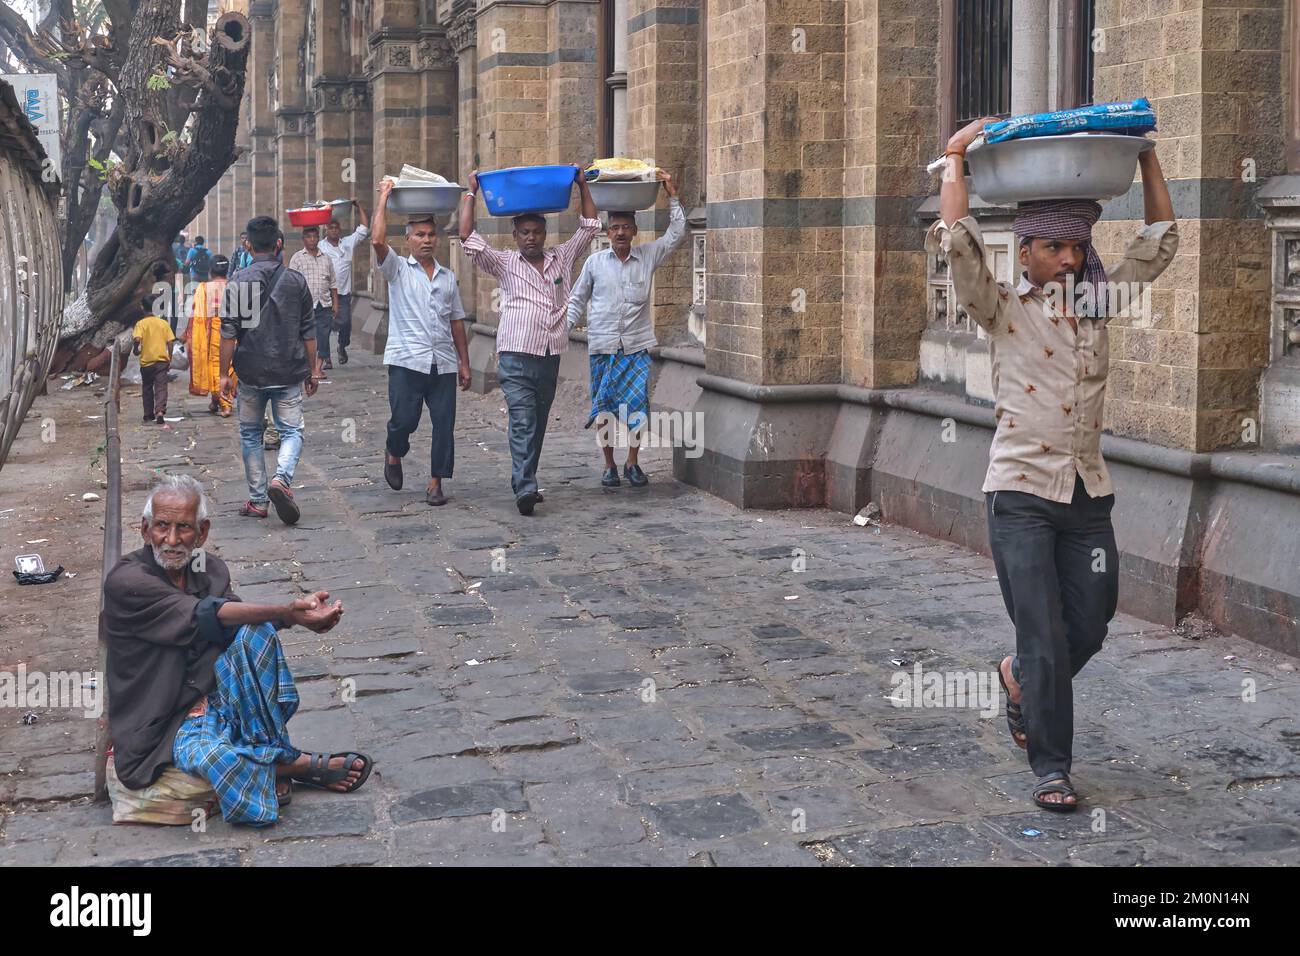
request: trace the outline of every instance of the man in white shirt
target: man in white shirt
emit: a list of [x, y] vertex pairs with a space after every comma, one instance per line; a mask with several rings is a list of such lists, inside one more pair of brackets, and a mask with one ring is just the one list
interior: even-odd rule
[[339, 304], [335, 327], [338, 333], [337, 344], [339, 363], [346, 364], [348, 360], [346, 348], [350, 344], [352, 289], [351, 272], [356, 246], [370, 234], [368, 217], [360, 203], [355, 198], [352, 202], [361, 224], [347, 237], [342, 236], [342, 226], [334, 220], [325, 225], [325, 239], [320, 248], [332, 261], [337, 279]]
[[638, 232], [633, 212], [609, 212], [607, 230], [612, 247], [588, 257], [571, 295], [566, 319], [571, 330], [586, 311], [590, 368], [591, 416], [586, 426], [598, 421], [597, 437], [606, 462], [601, 486], [614, 488], [621, 483], [609, 434], [616, 422], [628, 430], [628, 455], [623, 474], [634, 487], [643, 487], [649, 482], [637, 461], [641, 431], [648, 417], [648, 377], [651, 364], [649, 349], [657, 343], [652, 328], [650, 294], [654, 271], [686, 237], [686, 220], [672, 178], [665, 173], [662, 184], [669, 197], [670, 220], [666, 232], [656, 240], [635, 248], [632, 243]]
[[439, 243], [437, 222], [432, 214], [411, 216], [406, 225], [406, 238], [411, 254], [404, 258], [394, 255], [385, 241], [387, 200], [393, 184], [387, 179], [380, 185], [371, 238], [377, 266], [388, 284], [388, 335], [385, 349], [391, 417], [388, 421], [384, 477], [395, 491], [403, 485], [402, 459], [410, 449], [409, 437], [419, 426], [422, 405], [428, 405], [432, 428], [430, 476], [425, 495], [427, 504], [439, 507], [447, 502], [440, 481], [452, 477], [454, 462], [454, 434], [457, 384], [466, 391], [471, 382], [464, 312], [454, 274], [435, 259]]

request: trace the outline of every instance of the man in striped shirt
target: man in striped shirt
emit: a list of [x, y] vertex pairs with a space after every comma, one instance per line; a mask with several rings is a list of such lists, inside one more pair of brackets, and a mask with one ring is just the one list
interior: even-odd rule
[[470, 188], [460, 205], [459, 228], [464, 250], [474, 265], [497, 279], [502, 296], [497, 334], [498, 375], [509, 411], [509, 438], [512, 460], [512, 486], [520, 514], [531, 515], [537, 502], [542, 501], [535, 476], [558, 377], [560, 356], [568, 347], [567, 311], [573, 267], [578, 256], [603, 227], [579, 165], [573, 165], [583, 204], [577, 230], [569, 240], [549, 250], [544, 248], [547, 231], [543, 215], [525, 213], [513, 218], [513, 236], [518, 250], [510, 252], [493, 249], [474, 227], [478, 182], [476, 173], [470, 174]]
[[318, 370], [332, 370], [329, 344], [332, 323], [339, 311], [338, 284], [332, 259], [320, 250], [320, 231], [318, 226], [307, 226], [302, 229], [303, 248], [290, 257], [288, 268], [303, 274], [312, 297], [316, 334]]

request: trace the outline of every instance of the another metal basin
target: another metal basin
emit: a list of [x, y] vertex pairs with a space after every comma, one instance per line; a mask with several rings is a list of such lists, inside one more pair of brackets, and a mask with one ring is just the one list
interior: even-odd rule
[[589, 191], [598, 210], [605, 211], [634, 211], [652, 208], [655, 204], [660, 190], [659, 181], [643, 182], [616, 182], [589, 182]]
[[418, 214], [447, 213], [455, 210], [464, 191], [463, 187], [452, 184], [397, 185], [391, 190], [387, 203], [387, 209], [395, 213], [406, 215]]
[[1107, 134], [1073, 134], [1019, 139], [983, 146], [968, 153], [974, 191], [987, 202], [1005, 204], [1044, 199], [1107, 199], [1126, 193], [1132, 184], [1139, 153], [1154, 147], [1154, 141], [1142, 137]]
[[350, 200], [344, 200], [341, 199], [330, 202], [331, 212], [331, 221], [336, 222], [340, 222], [350, 214], [352, 209], [352, 204]]

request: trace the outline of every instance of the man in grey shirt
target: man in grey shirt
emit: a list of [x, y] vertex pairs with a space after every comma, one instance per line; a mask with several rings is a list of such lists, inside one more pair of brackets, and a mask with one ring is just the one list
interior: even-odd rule
[[609, 212], [606, 230], [612, 248], [589, 256], [572, 291], [566, 317], [571, 330], [586, 311], [590, 369], [591, 415], [586, 427], [598, 421], [597, 438], [606, 462], [601, 486], [613, 488], [621, 484], [609, 432], [619, 423], [628, 430], [628, 456], [623, 475], [635, 487], [644, 487], [649, 481], [637, 462], [641, 431], [648, 417], [648, 377], [651, 361], [649, 349], [656, 344], [650, 315], [650, 294], [654, 271], [686, 237], [686, 220], [672, 178], [664, 173], [663, 186], [669, 197], [670, 223], [662, 237], [635, 248], [632, 243], [638, 232], [633, 212]]

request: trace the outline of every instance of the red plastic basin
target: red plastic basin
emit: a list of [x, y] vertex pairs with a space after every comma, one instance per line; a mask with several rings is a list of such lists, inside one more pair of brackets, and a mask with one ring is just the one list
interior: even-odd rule
[[329, 206], [314, 208], [301, 208], [286, 211], [291, 225], [297, 227], [304, 227], [314, 225], [323, 225], [331, 220], [333, 209]]

